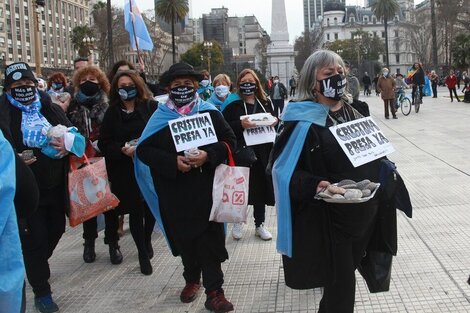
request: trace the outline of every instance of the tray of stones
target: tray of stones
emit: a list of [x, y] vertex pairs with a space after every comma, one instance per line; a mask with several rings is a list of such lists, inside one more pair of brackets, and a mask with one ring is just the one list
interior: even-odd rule
[[358, 182], [351, 180], [347, 179], [331, 185], [323, 189], [315, 195], [315, 199], [320, 200], [331, 203], [341, 203], [345, 204], [350, 203], [361, 203], [366, 202], [374, 197], [378, 189], [379, 189], [380, 183], [371, 182], [370, 180], [365, 180]]

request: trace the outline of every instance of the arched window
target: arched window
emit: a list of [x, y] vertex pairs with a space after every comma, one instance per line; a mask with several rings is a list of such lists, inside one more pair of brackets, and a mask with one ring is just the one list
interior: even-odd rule
[[337, 25], [338, 21], [336, 17], [334, 19], [334, 25]]
[[327, 18], [327, 26], [330, 26], [330, 20], [331, 19]]

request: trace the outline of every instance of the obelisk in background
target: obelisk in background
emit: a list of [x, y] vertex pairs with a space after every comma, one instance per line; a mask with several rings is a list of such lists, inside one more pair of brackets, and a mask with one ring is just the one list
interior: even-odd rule
[[271, 42], [267, 49], [267, 59], [268, 65], [267, 72], [267, 76], [279, 76], [281, 82], [285, 84], [287, 88], [290, 77], [295, 74], [295, 67], [294, 60], [295, 54], [293, 46], [289, 42], [289, 37], [285, 6], [285, 0], [272, 0], [272, 21], [270, 39], [271, 37]]

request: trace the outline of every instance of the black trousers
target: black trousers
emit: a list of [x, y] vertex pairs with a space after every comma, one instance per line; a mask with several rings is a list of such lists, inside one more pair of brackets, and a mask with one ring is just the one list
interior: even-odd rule
[[[119, 217], [114, 210], [110, 210], [104, 213], [105, 221], [105, 234], [104, 243], [107, 244], [111, 242], [115, 242], [119, 240], [118, 230], [119, 224]], [[95, 217], [88, 220], [83, 223], [83, 238], [86, 240], [93, 240], [98, 237], [97, 224], [97, 218]]]
[[454, 94], [456, 99], [457, 99], [458, 102], [460, 102], [460, 100], [457, 94], [455, 86], [454, 88], [448, 88], [449, 90], [451, 101], [453, 101], [453, 94]]
[[383, 99], [384, 103], [384, 105], [385, 117], [388, 118], [389, 116], [389, 107], [393, 117], [397, 116], [396, 115], [395, 100], [393, 99]]
[[272, 99], [273, 104], [275, 112], [278, 112], [276, 113], [281, 114], [284, 108], [284, 99]]
[[296, 87], [291, 87], [290, 92], [290, 96], [293, 97], [295, 96]]
[[137, 205], [129, 214], [129, 221], [130, 231], [136, 245], [139, 255], [143, 257], [148, 257], [147, 244], [151, 242], [151, 237], [155, 223], [155, 219], [153, 215], [150, 210], [144, 202], [142, 202], [141, 205]]
[[50, 269], [48, 259], [52, 256], [53, 252], [65, 230], [65, 198], [63, 185], [49, 190], [40, 190], [40, 199], [38, 209], [28, 218], [19, 220], [20, 238], [21, 240], [27, 278], [31, 286], [36, 297], [40, 297], [45, 296], [51, 293], [51, 287], [48, 281], [50, 277]]
[[228, 254], [225, 248], [225, 238], [222, 231], [217, 231], [210, 226], [203, 234], [189, 242], [184, 243], [180, 242], [178, 246], [184, 268], [183, 275], [186, 283], [199, 282], [202, 274], [203, 284], [206, 294], [212, 291], [222, 288], [224, 281], [224, 277], [221, 266], [221, 263], [228, 258]]
[[433, 83], [431, 84], [432, 88], [433, 96], [435, 99], [437, 96], [437, 83]]
[[[335, 243], [333, 248], [334, 268], [328, 283], [324, 286], [323, 295], [318, 313], [354, 313], [355, 291], [356, 282], [355, 275], [355, 271], [363, 256], [369, 242], [375, 223], [377, 211], [377, 207], [361, 208], [352, 208], [347, 208], [331, 211], [333, 218], [333, 234]], [[356, 222], [350, 223], [354, 218]], [[351, 216], [356, 213], [358, 216]]]
[[265, 222], [265, 214], [266, 206], [263, 204], [257, 204], [253, 205], [253, 213], [255, 225], [255, 227], [258, 227]]

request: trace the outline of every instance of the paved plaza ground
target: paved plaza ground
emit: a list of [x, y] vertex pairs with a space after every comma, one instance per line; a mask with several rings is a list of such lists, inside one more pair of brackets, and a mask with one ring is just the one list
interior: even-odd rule
[[[372, 116], [392, 142], [396, 150], [390, 157], [396, 164], [409, 189], [414, 207], [414, 217], [410, 220], [398, 211], [399, 250], [394, 262], [390, 292], [370, 295], [362, 278], [357, 272], [356, 312], [453, 313], [470, 312], [470, 287], [467, 283], [470, 271], [470, 104], [451, 102], [446, 89], [442, 88], [438, 99], [426, 97], [419, 113], [412, 112], [408, 117], [398, 113], [398, 120], [384, 120], [382, 100], [374, 96], [362, 99], [369, 103]], [[121, 265], [111, 265], [107, 248], [103, 243], [102, 232], [96, 244], [97, 260], [91, 264], [84, 263], [82, 257], [83, 246], [81, 227], [68, 228], [50, 261], [52, 274], [51, 282], [55, 299], [63, 313], [120, 313], [207, 312], [204, 308], [205, 295], [202, 290], [197, 300], [190, 304], [184, 304], [179, 301], [179, 294], [184, 284], [180, 259], [172, 256], [161, 234], [153, 234], [153, 245], [156, 254], [152, 260], [154, 272], [150, 277], [140, 274], [136, 249], [128, 228], [120, 243], [124, 259]], [[254, 226], [251, 221], [244, 229], [243, 240], [235, 241], [228, 235], [226, 243], [230, 259], [224, 263], [226, 297], [233, 302], [236, 312], [317, 312], [321, 294], [321, 289], [303, 291], [293, 290], [285, 286], [281, 259], [275, 248], [275, 238], [269, 242], [264, 242], [254, 236]], [[274, 208], [267, 208], [267, 226], [276, 237], [276, 217]], [[28, 312], [34, 312], [32, 291], [28, 285], [27, 294]]]

